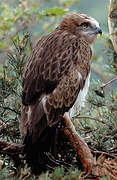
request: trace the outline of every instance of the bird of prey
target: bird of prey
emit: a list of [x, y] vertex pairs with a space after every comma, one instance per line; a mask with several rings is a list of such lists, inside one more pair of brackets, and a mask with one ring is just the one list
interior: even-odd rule
[[28, 163], [31, 167], [34, 173], [39, 170], [40, 173], [46, 165], [46, 159], [45, 152], [52, 152], [54, 148], [56, 133], [56, 125], [60, 122], [65, 120], [66, 116], [69, 123], [74, 110], [73, 106], [77, 103], [79, 109], [83, 105], [85, 97], [88, 91], [90, 76], [90, 64], [93, 53], [93, 45], [95, 41], [98, 34], [102, 34], [102, 31], [100, 27], [98, 22], [93, 18], [85, 14], [80, 13], [76, 14], [70, 14], [65, 16], [58, 27], [52, 32], [45, 36], [40, 40], [36, 44], [26, 62], [24, 68], [22, 88], [22, 104], [21, 113], [20, 130], [23, 142], [25, 147], [25, 151], [27, 158]]

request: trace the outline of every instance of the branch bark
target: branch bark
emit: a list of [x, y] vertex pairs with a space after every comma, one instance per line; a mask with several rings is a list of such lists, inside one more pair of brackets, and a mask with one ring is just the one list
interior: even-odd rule
[[22, 162], [22, 158], [18, 155], [23, 154], [23, 152], [24, 146], [21, 144], [17, 144], [12, 142], [0, 141], [0, 153], [4, 154], [9, 156], [9, 157], [14, 163], [14, 165], [16, 168], [20, 166], [18, 165], [23, 165]]
[[117, 80], [117, 76], [107, 82], [101, 86], [100, 87], [100, 88], [104, 88], [108, 85], [112, 83]]
[[18, 154], [19, 154], [23, 152], [23, 148], [25, 147], [21, 144], [17, 144], [12, 142], [0, 141], [0, 152], [4, 153], [5, 154], [10, 155], [8, 156], [15, 154], [13, 155]]
[[88, 146], [85, 142], [83, 138], [79, 135], [77, 131], [76, 131], [74, 126], [69, 118], [69, 116], [66, 112], [64, 115], [64, 122], [66, 127], [64, 131], [64, 133], [68, 138], [75, 149], [79, 158], [80, 158], [82, 165], [83, 166], [85, 171], [89, 173], [87, 174], [91, 174], [94, 175], [96, 180], [99, 180], [98, 175], [99, 177], [98, 167], [94, 158], [91, 152], [91, 151]]
[[116, 42], [114, 38], [114, 34], [116, 33], [113, 32], [111, 22], [112, 24], [111, 19], [111, 13], [113, 9], [112, 6], [112, 0], [110, 0], [109, 8], [108, 15], [108, 24], [110, 36], [111, 42], [112, 40], [113, 47], [116, 53], [117, 53], [117, 46]]

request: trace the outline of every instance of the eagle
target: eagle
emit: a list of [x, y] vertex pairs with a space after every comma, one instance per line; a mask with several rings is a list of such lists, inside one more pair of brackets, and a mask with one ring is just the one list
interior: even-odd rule
[[98, 22], [93, 18], [85, 14], [79, 13], [75, 14], [69, 14], [63, 17], [62, 21], [54, 31], [43, 37], [37, 42], [29, 56], [25, 64], [24, 69], [22, 84], [22, 98], [21, 115], [21, 119], [19, 125], [20, 130], [26, 156], [27, 162], [31, 168], [34, 173], [39, 173], [46, 169], [49, 165], [46, 153], [49, 152], [53, 155], [54, 147], [56, 143], [56, 131], [58, 123], [65, 121], [67, 119], [66, 127], [71, 122], [71, 118], [74, 112], [74, 105], [76, 104], [80, 110], [84, 102], [85, 98], [88, 91], [90, 78], [90, 66], [91, 60], [93, 53], [93, 45], [95, 41], [98, 34], [102, 34], [102, 31], [100, 27]]

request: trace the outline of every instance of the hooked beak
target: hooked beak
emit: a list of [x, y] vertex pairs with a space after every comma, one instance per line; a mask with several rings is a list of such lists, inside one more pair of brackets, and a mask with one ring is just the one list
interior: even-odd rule
[[96, 27], [96, 34], [102, 35], [102, 29], [100, 27]]

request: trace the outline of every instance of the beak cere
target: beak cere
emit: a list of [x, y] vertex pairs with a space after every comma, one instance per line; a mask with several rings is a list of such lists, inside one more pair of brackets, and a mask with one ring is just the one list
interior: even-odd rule
[[102, 29], [99, 27], [97, 27], [96, 30], [96, 34], [102, 35]]

